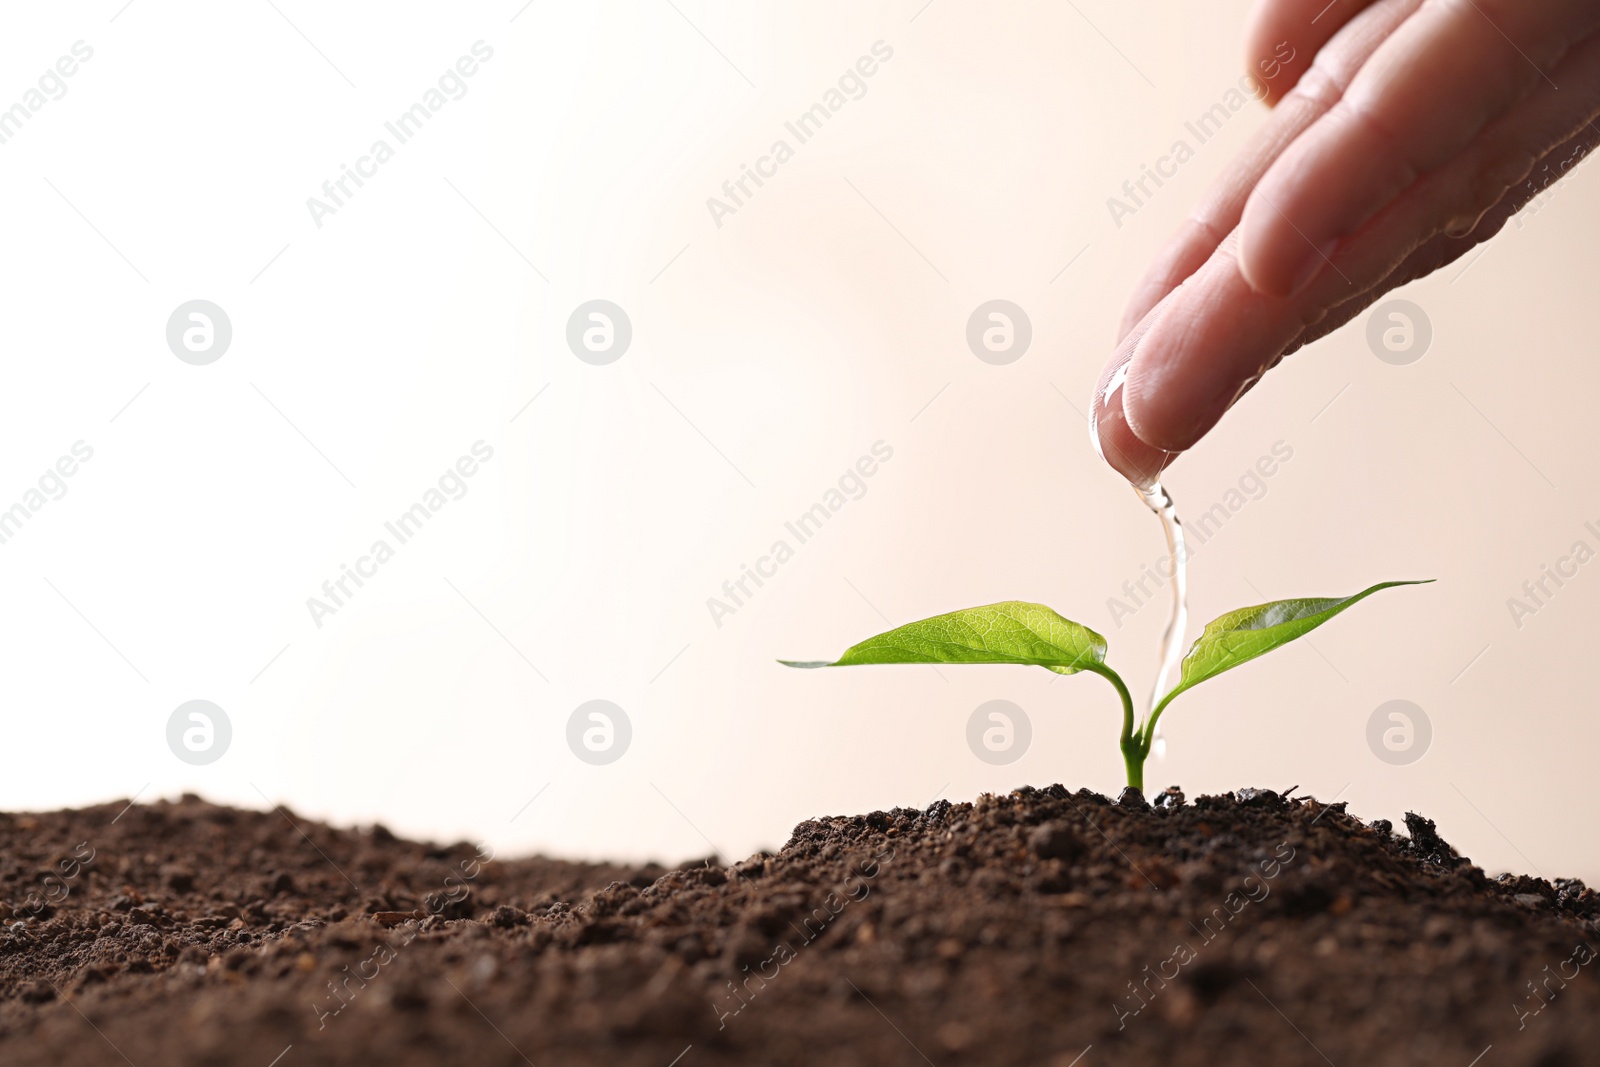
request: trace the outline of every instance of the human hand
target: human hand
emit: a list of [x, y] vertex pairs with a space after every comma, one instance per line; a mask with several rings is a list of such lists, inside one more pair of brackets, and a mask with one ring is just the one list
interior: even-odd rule
[[1257, 57], [1282, 56], [1284, 42], [1301, 61], [1264, 86], [1274, 113], [1147, 270], [1123, 316], [1119, 346], [1096, 387], [1092, 421], [1097, 445], [1108, 462], [1137, 485], [1149, 485], [1178, 454], [1194, 445], [1283, 356], [1341, 326], [1387, 291], [1436, 270], [1493, 236], [1516, 211], [1600, 143], [1600, 2], [1579, 0], [1258, 0], [1247, 38], [1254, 71]]

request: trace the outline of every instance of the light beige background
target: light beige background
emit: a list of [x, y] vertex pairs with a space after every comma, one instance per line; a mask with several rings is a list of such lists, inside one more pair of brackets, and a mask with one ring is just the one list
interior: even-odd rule
[[[9, 387], [0, 398], [0, 495], [7, 506], [79, 438], [96, 456], [0, 553], [8, 753], [0, 804], [11, 810], [191, 791], [238, 804], [284, 801], [306, 814], [569, 855], [680, 858], [779, 846], [797, 820], [1057, 782], [1114, 792], [1120, 784], [1115, 695], [1098, 679], [1007, 667], [788, 672], [776, 657], [823, 658], [893, 622], [1005, 598], [1037, 599], [1108, 634], [1112, 662], [1145, 691], [1165, 608], [1114, 624], [1106, 602], [1163, 551], [1156, 522], [1091, 452], [1081, 417], [1129, 287], [1163, 240], [1265, 114], [1252, 103], [1120, 228], [1105, 204], [1236, 82], [1244, 3], [713, 5], [705, 2], [316, 6], [116, 1], [20, 15], [0, 43], [6, 103], [80, 38], [95, 56], [0, 152]], [[1586, 167], [1476, 258], [1407, 289], [1434, 329], [1425, 358], [1400, 368], [1374, 358], [1359, 321], [1278, 369], [1168, 480], [1185, 513], [1208, 509], [1280, 440], [1294, 455], [1195, 557], [1192, 608], [1197, 622], [1262, 598], [1350, 593], [1380, 578], [1436, 576], [1437, 585], [1385, 594], [1297, 645], [1184, 696], [1149, 778], [1196, 793], [1295, 785], [1371, 819], [1420, 810], [1486, 869], [1599, 876], [1590, 801], [1597, 732], [1590, 701], [1600, 564], [1588, 565], [1518, 629], [1506, 602], [1600, 518], [1593, 454], [1595, 180]], [[319, 630], [304, 604], [480, 438], [496, 451], [469, 489]], [[319, 230], [304, 205], [480, 38], [495, 57]], [[715, 626], [705, 605], [879, 439], [894, 458], [738, 612]], [[734, 215], [715, 225], [705, 203], [881, 39], [894, 57]], [[219, 302], [234, 324], [232, 349], [209, 368], [180, 364], [162, 337], [171, 309], [197, 296]], [[566, 717], [591, 698], [615, 700], [632, 718], [633, 747], [612, 766], [587, 767], [566, 749]], [[993, 768], [967, 751], [964, 724], [977, 704], [1002, 697], [1027, 709], [1035, 737], [1019, 763]], [[635, 339], [617, 364], [586, 366], [564, 346], [567, 315], [596, 296], [626, 308]], [[228, 710], [234, 742], [218, 763], [190, 768], [165, 748], [166, 717], [197, 696]], [[1364, 739], [1371, 711], [1395, 697], [1416, 701], [1434, 725], [1431, 750], [1409, 767], [1379, 762]], [[1027, 309], [1034, 342], [1012, 366], [981, 364], [963, 340], [968, 315], [994, 297]]]

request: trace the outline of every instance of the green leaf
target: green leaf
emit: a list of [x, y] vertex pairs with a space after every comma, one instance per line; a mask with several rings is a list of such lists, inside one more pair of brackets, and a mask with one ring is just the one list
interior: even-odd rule
[[1036, 664], [1065, 675], [1103, 665], [1107, 647], [1105, 638], [1080, 624], [1067, 620], [1046, 606], [1018, 601], [1010, 601], [943, 614], [899, 627], [851, 646], [838, 660], [830, 662], [778, 661], [788, 666], [805, 668], [896, 663]]
[[1403, 585], [1425, 584], [1430, 580], [1381, 582], [1352, 596], [1340, 598], [1301, 598], [1277, 601], [1233, 611], [1210, 622], [1183, 659], [1179, 684], [1162, 700], [1157, 712], [1181, 692], [1303, 636], [1361, 600], [1380, 590]]

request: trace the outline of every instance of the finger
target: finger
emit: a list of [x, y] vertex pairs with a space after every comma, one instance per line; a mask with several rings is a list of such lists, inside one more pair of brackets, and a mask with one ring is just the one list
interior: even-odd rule
[[1471, 216], [1482, 230], [1511, 187], [1524, 185], [1535, 160], [1572, 138], [1600, 137], [1600, 130], [1586, 130], [1600, 108], [1600, 35], [1579, 46], [1558, 68], [1562, 89], [1542, 88], [1505, 118], [1489, 126], [1473, 147], [1446, 167], [1433, 172], [1344, 243], [1328, 270], [1298, 297], [1280, 298], [1256, 292], [1244, 279], [1237, 260], [1240, 231], [1226, 239], [1205, 265], [1164, 301], [1139, 328], [1121, 394], [1124, 419], [1134, 435], [1155, 449], [1175, 453], [1193, 445], [1260, 375], [1303, 337], [1321, 336], [1323, 323], [1335, 310], [1395, 277], [1410, 259], [1413, 269], [1427, 264], [1427, 255], [1441, 256], [1440, 246], [1411, 259], [1457, 220]]
[[1488, 124], [1549, 79], [1545, 73], [1600, 19], [1600, 8], [1586, 0], [1557, 0], [1531, 5], [1522, 0], [1473, 0], [1425, 5], [1380, 46], [1350, 84], [1340, 101], [1277, 159], [1250, 196], [1240, 220], [1240, 268], [1253, 290], [1278, 297], [1297, 293], [1324, 270], [1334, 248], [1425, 174], [1451, 161]]
[[1122, 388], [1128, 372], [1129, 363], [1138, 345], [1140, 337], [1151, 323], [1146, 323], [1126, 338], [1120, 357], [1105, 369], [1095, 391], [1089, 422], [1091, 441], [1100, 457], [1136, 487], [1147, 488], [1157, 481], [1161, 473], [1178, 455], [1154, 448], [1137, 438], [1124, 417]]
[[[1124, 314], [1118, 335], [1121, 340], [1155, 305], [1206, 261], [1226, 234], [1238, 224], [1247, 197], [1279, 155], [1337, 102], [1352, 79], [1385, 39], [1420, 6], [1422, 0], [1380, 0], [1356, 15], [1310, 63], [1311, 50], [1301, 50], [1283, 72], [1297, 77], [1295, 90], [1286, 95], [1262, 128], [1217, 181], [1137, 284]], [[1353, 5], [1356, 0], [1341, 0], [1341, 6]]]
[[1423, 244], [1377, 285], [1330, 310], [1325, 317], [1307, 327], [1286, 349], [1285, 356], [1333, 332], [1365, 310], [1387, 293], [1452, 263], [1495, 236], [1524, 206], [1563, 179], [1570, 170], [1600, 146], [1600, 130], [1589, 124], [1576, 135], [1550, 151], [1523, 182], [1503, 194], [1499, 201], [1481, 215], [1472, 229], [1462, 236], [1438, 235]]
[[[1294, 57], [1315, 55], [1345, 25], [1372, 4], [1375, 0], [1259, 0], [1250, 15], [1245, 36], [1246, 69], [1259, 76], [1264, 88], [1264, 100], [1274, 106], [1297, 83], [1308, 64], [1294, 64]], [[1280, 67], [1288, 77], [1277, 77]]]

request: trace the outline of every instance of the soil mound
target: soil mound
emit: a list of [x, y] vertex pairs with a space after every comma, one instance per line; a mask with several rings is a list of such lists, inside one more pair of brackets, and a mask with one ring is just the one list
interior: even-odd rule
[[1172, 790], [1151, 805], [1052, 786], [955, 804], [804, 821], [780, 853], [668, 870], [488, 856], [470, 844], [438, 846], [401, 840], [381, 827], [341, 831], [287, 813], [234, 810], [199, 800], [0, 816], [0, 1061], [10, 1065], [532, 1064], [691, 1067], [732, 1064], [929, 1065], [1450, 1064], [1454, 1067], [1593, 1063], [1600, 1033], [1598, 895], [1576, 881], [1487, 876], [1443, 841], [1432, 821], [1409, 815], [1405, 834], [1313, 800], [1254, 790], [1186, 802]]

